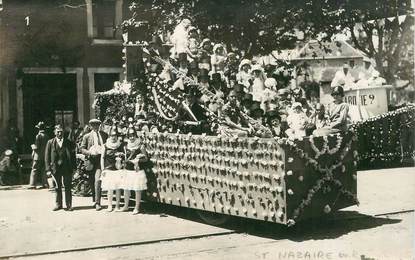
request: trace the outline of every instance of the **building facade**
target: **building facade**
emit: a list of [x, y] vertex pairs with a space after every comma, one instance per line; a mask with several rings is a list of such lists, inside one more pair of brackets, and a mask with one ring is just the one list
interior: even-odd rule
[[0, 137], [0, 151], [10, 145], [10, 128], [17, 128], [21, 142], [21, 152], [27, 152], [36, 132], [35, 125], [38, 121], [45, 121], [48, 126], [60, 123], [69, 128], [72, 121], [77, 120], [83, 125], [95, 114], [91, 107], [94, 97], [94, 93], [105, 91], [112, 88], [114, 81], [123, 80], [122, 57], [122, 30], [120, 26], [123, 20], [130, 16], [128, 8], [129, 0], [63, 0], [59, 1], [43, 0], [7, 0], [2, 3], [3, 9], [0, 13]]

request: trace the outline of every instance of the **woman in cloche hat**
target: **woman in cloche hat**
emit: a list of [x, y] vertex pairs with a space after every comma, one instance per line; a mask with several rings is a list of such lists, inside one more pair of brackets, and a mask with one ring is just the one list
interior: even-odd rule
[[113, 191], [116, 190], [116, 211], [121, 211], [120, 206], [120, 200], [121, 192], [120, 187], [123, 175], [118, 171], [116, 171], [122, 169], [121, 162], [124, 156], [120, 156], [124, 153], [124, 148], [122, 143], [119, 139], [119, 134], [114, 126], [110, 131], [109, 137], [105, 143], [103, 152], [101, 156], [101, 165], [102, 173], [101, 177], [102, 185], [102, 190], [108, 190], [108, 210], [109, 212], [113, 210], [112, 201]]
[[125, 147], [126, 163], [126, 168], [124, 177], [124, 182], [123, 186], [124, 190], [124, 201], [127, 201], [124, 206], [123, 211], [128, 210], [128, 203], [130, 191], [135, 191], [135, 206], [133, 211], [133, 215], [139, 214], [140, 207], [141, 195], [142, 191], [147, 189], [147, 182], [146, 175], [144, 171], [144, 165], [148, 160], [147, 152], [144, 147], [140, 141], [137, 137], [137, 133], [134, 128], [130, 128], [127, 135], [128, 139]]

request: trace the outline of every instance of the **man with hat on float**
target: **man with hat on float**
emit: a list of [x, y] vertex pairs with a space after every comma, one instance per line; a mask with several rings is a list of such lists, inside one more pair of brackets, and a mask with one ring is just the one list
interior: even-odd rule
[[180, 105], [178, 109], [178, 117], [177, 119], [179, 123], [181, 132], [186, 133], [201, 134], [207, 131], [206, 123], [207, 121], [207, 117], [205, 113], [205, 109], [199, 104], [199, 99], [201, 94], [195, 87], [187, 89], [184, 95], [185, 99]]
[[253, 127], [249, 123], [246, 117], [244, 117], [240, 108], [240, 105], [237, 99], [237, 93], [233, 90], [229, 92], [228, 101], [223, 107], [223, 116], [226, 122], [222, 125], [220, 130], [222, 134], [227, 135], [231, 135], [231, 136], [235, 135], [246, 136], [253, 131]]
[[250, 109], [250, 113], [249, 116], [251, 116], [255, 121], [256, 119], [257, 123], [263, 124], [263, 119], [264, 111], [261, 107], [260, 104], [261, 103], [256, 101], [254, 102], [253, 102]]
[[251, 109], [253, 102], [253, 98], [252, 94], [248, 93], [247, 93], [243, 95], [241, 105], [242, 105], [241, 109], [245, 114], [250, 115], [251, 113]]
[[87, 163], [87, 171], [89, 175], [89, 180], [92, 191], [92, 199], [95, 204], [96, 210], [102, 210], [101, 203], [101, 166], [100, 164], [101, 154], [103, 150], [103, 146], [105, 143], [107, 138], [107, 134], [100, 130], [101, 121], [97, 119], [92, 119], [89, 121], [89, 125], [91, 128], [91, 132], [83, 136], [81, 147], [81, 152], [88, 158]]
[[48, 176], [52, 176], [55, 181], [56, 188], [55, 189], [56, 193], [55, 200], [55, 207], [52, 209], [55, 211], [62, 209], [62, 180], [64, 186], [65, 192], [65, 196], [66, 210], [72, 211], [72, 177], [73, 171], [76, 166], [75, 155], [73, 152], [73, 144], [63, 136], [63, 129], [61, 125], [56, 125], [54, 130], [55, 134], [55, 138], [50, 139], [47, 143], [45, 151], [45, 166]]
[[[45, 170], [45, 151], [47, 143], [49, 139], [45, 132], [45, 123], [41, 121], [35, 126], [38, 130], [38, 134], [36, 135], [34, 144], [32, 144], [32, 160], [33, 160], [31, 173], [30, 174], [30, 179], [28, 189], [43, 188], [47, 188], [48, 186], [47, 178]], [[40, 186], [36, 187], [36, 183], [40, 183]]]
[[281, 122], [281, 134], [284, 135], [286, 130], [290, 127], [288, 127], [287, 118], [289, 113], [288, 113], [291, 108], [292, 103], [291, 96], [291, 92], [289, 89], [285, 88], [280, 88], [277, 93], [278, 95], [278, 112], [280, 116]]
[[331, 97], [333, 97], [333, 103], [328, 105], [327, 114], [327, 126], [319, 129], [316, 129], [313, 133], [313, 135], [325, 135], [342, 132], [346, 132], [350, 124], [349, 108], [348, 104], [344, 102], [344, 91], [341, 86], [337, 86], [332, 89]]
[[266, 122], [265, 122], [267, 127], [270, 129], [273, 137], [281, 137], [281, 118], [277, 110], [270, 110], [265, 113]]

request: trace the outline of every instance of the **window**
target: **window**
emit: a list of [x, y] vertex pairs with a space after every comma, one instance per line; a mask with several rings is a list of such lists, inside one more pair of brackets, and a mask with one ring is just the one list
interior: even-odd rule
[[112, 89], [115, 81], [119, 81], [120, 79], [120, 74], [118, 73], [95, 73], [94, 76], [95, 89], [95, 93], [98, 92], [104, 92]]
[[122, 22], [123, 4], [123, 0], [86, 0], [87, 4], [88, 37], [92, 39], [92, 44], [94, 45], [98, 44], [111, 45], [122, 45], [121, 34], [121, 30], [119, 26]]
[[93, 37], [101, 39], [114, 39], [115, 37], [116, 26], [115, 21], [116, 10], [115, 1], [111, 0], [95, 0], [93, 3]]

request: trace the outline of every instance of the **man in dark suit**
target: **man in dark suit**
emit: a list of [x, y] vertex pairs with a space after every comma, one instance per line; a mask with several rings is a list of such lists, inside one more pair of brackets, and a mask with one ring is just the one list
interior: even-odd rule
[[78, 143], [79, 136], [80, 136], [83, 130], [80, 126], [80, 122], [78, 121], [74, 121], [72, 124], [72, 128], [70, 130], [68, 134], [68, 139], [71, 143], [75, 144], [75, 148], [77, 148], [76, 146]]
[[97, 119], [92, 119], [88, 122], [92, 130], [88, 134], [84, 135], [82, 141], [80, 149], [82, 154], [87, 155], [89, 167], [88, 171], [90, 184], [92, 191], [92, 198], [95, 203], [95, 207], [97, 211], [102, 209], [101, 204], [101, 179], [100, 181], [101, 173], [101, 167], [100, 161], [102, 148], [105, 143], [108, 135], [104, 132], [99, 130], [101, 123], [101, 121]]
[[55, 125], [55, 138], [51, 139], [47, 142], [45, 153], [45, 164], [48, 175], [53, 175], [56, 181], [56, 204], [53, 210], [56, 211], [62, 209], [62, 180], [65, 187], [65, 196], [66, 210], [72, 211], [72, 198], [71, 187], [73, 170], [75, 167], [75, 156], [73, 153], [73, 144], [69, 141], [63, 137], [63, 128], [59, 125]]

